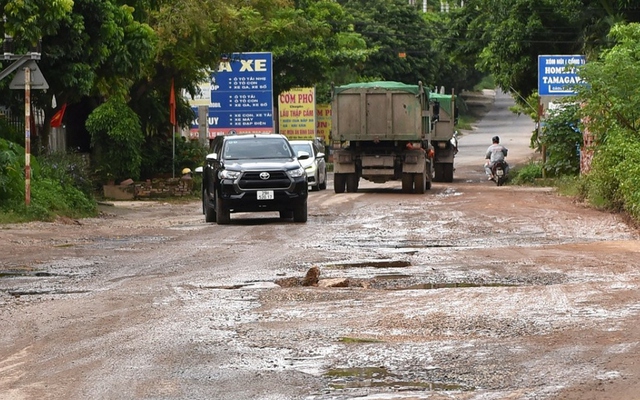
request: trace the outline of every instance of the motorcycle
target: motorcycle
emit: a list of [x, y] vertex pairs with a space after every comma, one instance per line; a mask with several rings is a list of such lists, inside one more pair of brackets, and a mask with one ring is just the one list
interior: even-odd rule
[[492, 173], [492, 180], [496, 181], [497, 186], [502, 186], [506, 182], [507, 178], [507, 174], [508, 166], [506, 161], [498, 161], [493, 164], [491, 171]]

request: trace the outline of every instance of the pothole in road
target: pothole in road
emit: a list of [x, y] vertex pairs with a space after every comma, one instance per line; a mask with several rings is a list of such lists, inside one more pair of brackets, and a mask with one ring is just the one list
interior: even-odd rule
[[0, 278], [23, 277], [47, 277], [58, 276], [58, 274], [26, 268], [22, 269], [0, 270]]
[[[506, 277], [495, 277], [495, 279], [487, 280], [482, 277], [464, 279], [453, 281], [434, 281], [432, 276], [425, 276], [396, 272], [383, 273], [365, 277], [360, 276], [356, 278], [350, 276], [346, 277], [321, 278], [321, 272], [319, 267], [315, 266], [309, 269], [304, 277], [289, 277], [277, 279], [273, 282], [280, 287], [287, 288], [310, 286], [315, 287], [357, 287], [366, 289], [389, 290], [422, 290], [460, 288], [499, 287], [515, 287], [531, 285], [549, 285], [562, 281], [562, 277], [554, 276], [516, 277], [512, 276]], [[412, 266], [408, 261], [380, 261], [375, 262], [340, 264], [330, 264], [329, 269], [356, 267], [357, 268], [371, 267], [376, 268], [402, 268]]]
[[8, 290], [7, 293], [12, 296], [16, 297], [25, 296], [52, 295], [61, 295], [78, 294], [83, 294], [92, 292], [87, 290], [44, 290], [22, 291], [18, 291]]
[[411, 263], [407, 261], [399, 260], [377, 260], [373, 261], [357, 262], [326, 264], [325, 267], [329, 269], [336, 269], [359, 268], [401, 268], [410, 267]]
[[143, 243], [143, 244], [156, 243], [161, 243], [166, 241], [170, 238], [163, 236], [131, 236], [127, 237], [103, 237], [95, 239], [92, 243], [84, 244], [83, 247], [88, 248], [108, 249], [129, 250], [133, 250], [133, 245]]
[[444, 391], [472, 391], [475, 389], [458, 384], [437, 382], [432, 382], [405, 380], [395, 374], [391, 373], [384, 367], [358, 367], [356, 368], [342, 368], [330, 369], [325, 373], [325, 377], [331, 379], [329, 386], [334, 389], [350, 389], [370, 387], [386, 387], [403, 390], [421, 390]]
[[482, 283], [460, 282], [456, 282], [452, 283], [422, 283], [418, 284], [410, 285], [406, 287], [397, 288], [397, 290], [407, 290], [430, 289], [458, 288], [492, 287], [510, 287], [523, 286], [521, 285], [510, 284], [504, 283]]

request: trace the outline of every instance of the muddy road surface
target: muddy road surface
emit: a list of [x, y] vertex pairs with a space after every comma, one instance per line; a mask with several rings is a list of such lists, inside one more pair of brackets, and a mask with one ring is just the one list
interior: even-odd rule
[[[595, 211], [555, 193], [552, 189], [496, 185], [486, 180], [482, 167], [484, 152], [495, 133], [510, 150], [508, 159], [515, 166], [534, 156], [527, 146], [533, 123], [506, 111], [512, 100], [498, 93], [492, 110], [470, 131], [461, 136], [454, 183], [435, 183], [426, 195], [402, 194], [399, 181], [382, 185], [361, 182], [359, 192], [335, 195], [331, 190], [310, 193], [308, 222], [304, 225], [277, 219], [277, 214], [233, 214], [231, 225], [205, 224], [200, 203], [124, 202], [102, 207], [102, 218], [0, 226], [0, 399], [607, 399], [640, 399], [640, 264], [638, 234], [621, 216]], [[320, 273], [317, 286], [303, 286], [316, 281], [307, 272]]]

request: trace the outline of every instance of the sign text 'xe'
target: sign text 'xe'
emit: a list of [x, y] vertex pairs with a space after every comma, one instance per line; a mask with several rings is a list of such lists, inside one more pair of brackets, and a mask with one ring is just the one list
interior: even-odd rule
[[[240, 63], [240, 67], [238, 72], [266, 72], [268, 67], [267, 60], [265, 59], [250, 59], [246, 60], [241, 58]], [[218, 72], [234, 72], [232, 63], [228, 61], [219, 63]]]

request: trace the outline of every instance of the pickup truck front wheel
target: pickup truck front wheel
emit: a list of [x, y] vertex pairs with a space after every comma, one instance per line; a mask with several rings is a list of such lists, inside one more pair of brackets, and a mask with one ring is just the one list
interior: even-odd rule
[[230, 222], [230, 211], [229, 209], [225, 207], [224, 202], [220, 197], [216, 197], [216, 211], [215, 213], [217, 218], [216, 219], [217, 224], [221, 225], [224, 224], [229, 224]]
[[304, 203], [296, 207], [293, 212], [293, 218], [294, 222], [300, 222], [302, 223], [307, 222], [308, 217], [307, 206], [307, 202], [305, 201]]
[[210, 203], [207, 196], [206, 191], [203, 190], [202, 195], [203, 212], [205, 215], [205, 220], [207, 223], [211, 223], [216, 222], [216, 212], [214, 208]]

